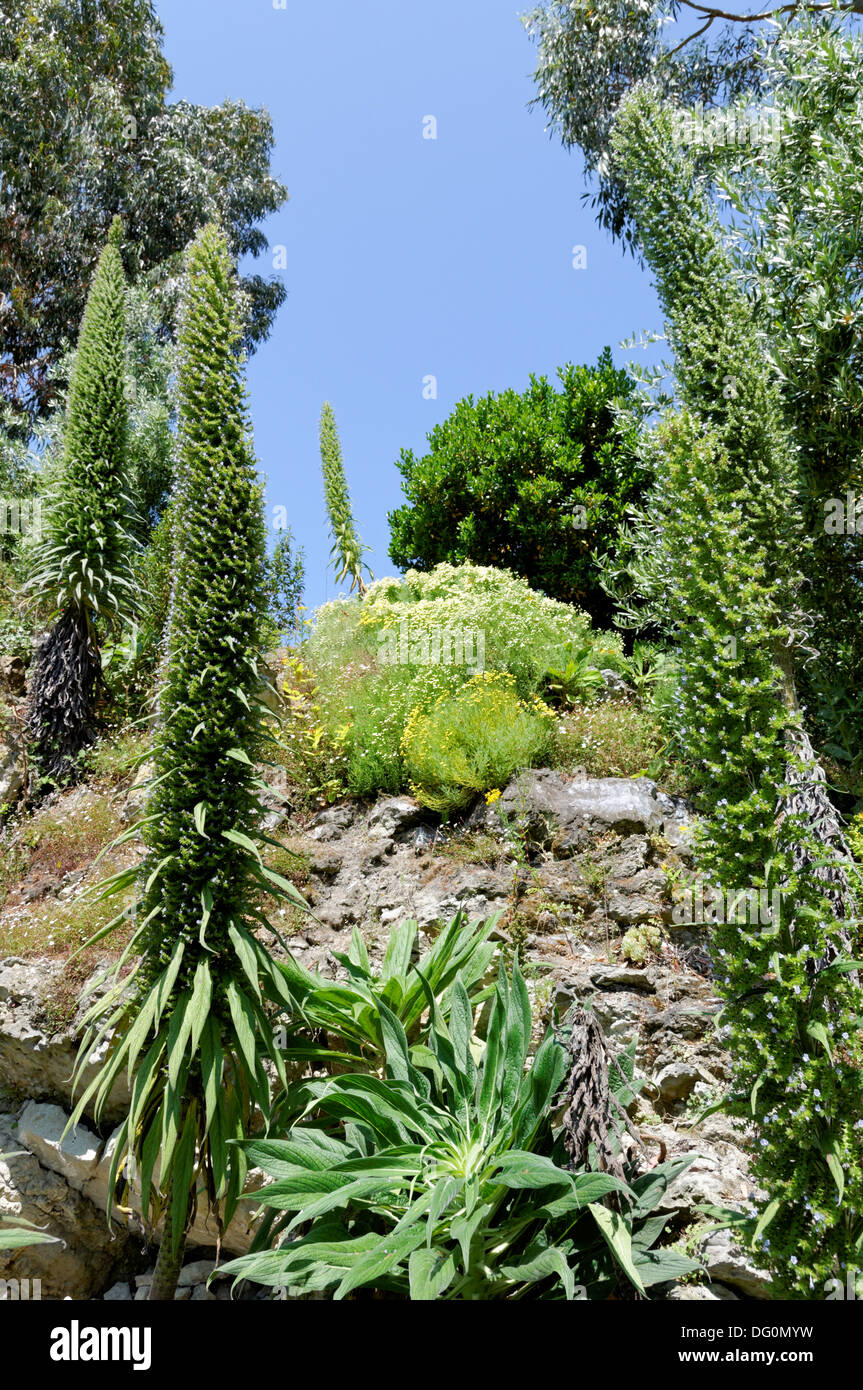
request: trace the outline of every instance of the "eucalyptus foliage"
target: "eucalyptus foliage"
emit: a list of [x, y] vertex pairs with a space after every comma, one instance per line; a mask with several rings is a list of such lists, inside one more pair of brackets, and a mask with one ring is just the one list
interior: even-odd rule
[[547, 1034], [526, 1071], [532, 1020], [527, 993], [516, 963], [510, 984], [501, 966], [484, 1047], [475, 1061], [472, 1005], [460, 976], [451, 984], [445, 1018], [428, 991], [431, 1024], [426, 1041], [412, 1046], [394, 1013], [379, 999], [377, 1006], [386, 1053], [386, 1075], [348, 1074], [302, 1084], [307, 1121], [295, 1125], [286, 1140], [251, 1140], [242, 1145], [248, 1158], [275, 1180], [259, 1194], [269, 1217], [264, 1233], [280, 1245], [230, 1262], [222, 1271], [270, 1286], [290, 1287], [301, 1293], [330, 1289], [337, 1301], [362, 1288], [420, 1301], [606, 1297], [624, 1280], [643, 1294], [648, 1286], [698, 1270], [698, 1265], [675, 1250], [653, 1250], [668, 1219], [652, 1214], [656, 1200], [691, 1160], [662, 1165], [630, 1184], [607, 1173], [569, 1170], [562, 1137], [554, 1134], [550, 1117], [566, 1070], [566, 1052], [551, 1032]]
[[[638, 245], [638, 235], [623, 173], [613, 147], [612, 130], [623, 99], [640, 83], [649, 82], [665, 105], [691, 108], [699, 104], [709, 113], [735, 103], [754, 105], [771, 99], [770, 55], [779, 29], [770, 10], [745, 13], [688, 0], [545, 0], [523, 15], [525, 27], [537, 46], [536, 99], [565, 146], [583, 151], [585, 174], [593, 181], [594, 191], [584, 196], [597, 211], [599, 223], [634, 251]], [[792, 2], [773, 13], [792, 18], [825, 11], [862, 12], [861, 0]]]
[[674, 732], [687, 760], [704, 770], [698, 862], [709, 883], [727, 893], [770, 887], [781, 889], [781, 912], [762, 928], [727, 920], [713, 931], [729, 1043], [735, 1060], [731, 1105], [759, 1125], [754, 1169], [767, 1193], [750, 1230], [781, 1289], [808, 1298], [842, 1263], [859, 1259], [863, 1246], [863, 1058], [859, 1028], [863, 997], [848, 951], [857, 919], [856, 873], [807, 735], [796, 693], [795, 667], [806, 654], [808, 622], [799, 604], [808, 545], [798, 506], [795, 450], [784, 419], [780, 394], [754, 320], [688, 157], [671, 144], [671, 116], [643, 89], [625, 101], [613, 137], [642, 240], [665, 309], [685, 411], [666, 420], [657, 437], [660, 462], [653, 502], [656, 541], [668, 609], [677, 628], [681, 682]]
[[[233, 254], [259, 255], [269, 247], [259, 221], [282, 205], [287, 192], [271, 173], [272, 126], [268, 113], [230, 100], [212, 108], [168, 99], [174, 76], [163, 52], [163, 30], [152, 0], [5, 0], [0, 13], [0, 363], [0, 392], [17, 410], [25, 436], [32, 420], [51, 408], [61, 383], [51, 374], [68, 341], [75, 339], [95, 264], [113, 215], [122, 212], [136, 236], [125, 252], [131, 278], [145, 276], [157, 295], [161, 332], [173, 333], [183, 249], [198, 228], [216, 214], [224, 220]], [[286, 292], [281, 282], [252, 274], [244, 279], [246, 341], [252, 345], [265, 337]]]
[[303, 546], [296, 546], [290, 529], [286, 528], [280, 535], [273, 550], [267, 561], [266, 578], [269, 599], [268, 618], [271, 631], [277, 645], [284, 641], [293, 642], [300, 640], [303, 631], [301, 608], [305, 585], [305, 552]]
[[370, 573], [362, 558], [367, 550], [358, 536], [351, 508], [351, 503], [334, 412], [330, 403], [324, 402], [320, 422], [320, 447], [325, 498], [333, 542], [331, 556], [334, 560], [337, 582], [349, 577], [351, 581], [351, 592], [356, 587], [362, 597], [366, 589], [363, 572]]
[[180, 340], [180, 475], [174, 511], [176, 565], [155, 758], [155, 777], [142, 827], [148, 852], [143, 867], [117, 875], [105, 891], [126, 890], [139, 881], [136, 928], [115, 972], [131, 956], [138, 958], [129, 978], [118, 978], [87, 1015], [82, 1060], [109, 1034], [115, 1035], [104, 1066], [78, 1101], [73, 1123], [93, 1098], [97, 1117], [117, 1076], [126, 1072], [133, 1096], [112, 1160], [110, 1191], [129, 1157], [135, 1160], [144, 1211], [155, 1219], [164, 1211], [165, 1227], [151, 1298], [172, 1297], [186, 1232], [202, 1196], [220, 1227], [230, 1222], [245, 1180], [245, 1155], [227, 1142], [248, 1133], [257, 1112], [267, 1121], [271, 1105], [271, 1082], [264, 1057], [283, 1085], [286, 1073], [265, 1000], [290, 1006], [291, 990], [253, 933], [261, 917], [257, 904], [263, 888], [302, 902], [292, 885], [262, 865], [257, 828], [261, 811], [255, 762], [262, 752], [263, 725], [258, 696], [257, 658], [264, 604], [264, 539], [261, 490], [251, 449], [242, 368], [235, 276], [223, 235], [212, 225], [197, 236], [188, 254], [188, 287]]

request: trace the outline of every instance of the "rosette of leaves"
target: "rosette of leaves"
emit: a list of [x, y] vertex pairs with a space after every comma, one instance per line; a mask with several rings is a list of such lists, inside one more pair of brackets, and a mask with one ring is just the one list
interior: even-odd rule
[[361, 597], [366, 591], [363, 570], [371, 576], [361, 557], [368, 551], [359, 538], [352, 512], [350, 495], [345, 473], [341, 448], [334, 412], [329, 402], [324, 402], [320, 422], [320, 446], [325, 497], [333, 542], [331, 557], [334, 561], [337, 581], [341, 582], [349, 576], [351, 580], [351, 592], [356, 587]]
[[39, 771], [54, 781], [74, 774], [77, 756], [94, 738], [94, 710], [103, 686], [99, 637], [137, 609], [132, 562], [134, 544], [128, 528], [131, 509], [126, 476], [127, 447], [125, 281], [120, 251], [123, 230], [117, 218], [96, 270], [83, 319], [71, 381], [62, 466], [57, 485], [47, 500], [47, 530], [28, 588], [46, 604], [52, 626], [36, 653], [28, 713], [28, 728], [34, 743]]
[[[302, 1013], [286, 1027], [281, 1050], [286, 1060], [299, 1061], [316, 1066], [350, 1066], [374, 1071], [384, 1069], [386, 1058], [386, 1038], [379, 1006], [383, 1004], [397, 1019], [411, 1045], [421, 1040], [427, 1029], [428, 991], [445, 1012], [454, 980], [459, 975], [474, 1007], [491, 993], [483, 984], [496, 949], [488, 939], [501, 914], [471, 923], [459, 912], [418, 960], [414, 960], [419, 932], [418, 923], [412, 919], [392, 928], [379, 969], [373, 970], [361, 932], [354, 926], [348, 953], [332, 953], [348, 977], [336, 982], [304, 969], [293, 957], [277, 964]], [[294, 1114], [295, 1095], [291, 1090], [278, 1105], [280, 1122], [286, 1113]]]
[[378, 1006], [386, 1048], [386, 1075], [343, 1075], [304, 1084], [308, 1122], [296, 1125], [286, 1140], [249, 1140], [239, 1146], [276, 1181], [259, 1193], [269, 1218], [256, 1241], [282, 1239], [276, 1249], [258, 1250], [223, 1267], [225, 1273], [302, 1293], [331, 1289], [337, 1301], [360, 1289], [418, 1300], [608, 1297], [621, 1282], [643, 1294], [650, 1285], [694, 1272], [699, 1266], [676, 1250], [654, 1250], [668, 1218], [651, 1214], [659, 1196], [692, 1159], [662, 1165], [631, 1183], [605, 1172], [569, 1169], [562, 1136], [554, 1134], [551, 1117], [566, 1069], [566, 1051], [549, 1032], [526, 1071], [532, 1029], [527, 989], [515, 963], [511, 983], [501, 967], [484, 1048], [473, 1035], [473, 1009], [460, 977], [449, 990], [447, 1023], [429, 991], [431, 1026], [426, 1043], [411, 1047], [397, 1018], [381, 1001]]
[[[130, 1109], [118, 1135], [108, 1190], [131, 1156], [140, 1182], [143, 1211], [166, 1220], [150, 1299], [172, 1298], [188, 1228], [202, 1195], [220, 1227], [231, 1220], [246, 1177], [246, 1156], [227, 1142], [248, 1132], [257, 1114], [266, 1125], [271, 1110], [271, 1083], [264, 1056], [283, 1085], [286, 1073], [271, 1022], [271, 1005], [292, 1006], [290, 987], [255, 935], [262, 887], [305, 905], [293, 885], [263, 865], [259, 847], [259, 782], [254, 765], [265, 738], [257, 670], [258, 644], [265, 603], [262, 496], [249, 437], [233, 266], [222, 233], [213, 225], [200, 232], [189, 250], [187, 287], [180, 341], [180, 437], [178, 494], [173, 509], [176, 563], [155, 756], [155, 777], [142, 827], [148, 853], [143, 868], [119, 874], [104, 888], [105, 895], [141, 883], [134, 933], [117, 966], [114, 981], [87, 1017], [82, 1059], [113, 1032], [107, 1060], [78, 1103], [72, 1124], [92, 1098], [97, 1117], [116, 1078], [125, 1073], [133, 1087]], [[130, 978], [118, 978], [124, 959], [138, 956]]]

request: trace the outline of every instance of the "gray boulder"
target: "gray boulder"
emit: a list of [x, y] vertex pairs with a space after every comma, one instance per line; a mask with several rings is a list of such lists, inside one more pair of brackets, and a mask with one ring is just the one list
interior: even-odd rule
[[755, 1265], [751, 1257], [734, 1244], [733, 1237], [729, 1230], [720, 1230], [710, 1235], [702, 1246], [702, 1255], [712, 1280], [724, 1283], [739, 1291], [747, 1297], [764, 1299], [770, 1297], [770, 1276]]
[[[532, 838], [552, 844], [559, 850], [584, 848], [592, 835], [610, 831], [626, 836], [662, 833], [670, 813], [658, 799], [656, 785], [647, 779], [587, 778], [568, 780], [555, 770], [541, 769], [521, 773], [505, 790], [497, 806]], [[490, 807], [486, 817], [489, 824], [496, 819], [496, 807]]]
[[[48, 959], [23, 960], [13, 957], [0, 961], [0, 1081], [15, 1092], [37, 1100], [52, 1100], [70, 1108], [72, 1096], [72, 1075], [77, 1055], [78, 1037], [74, 1025], [52, 1033], [46, 1021], [45, 998], [63, 974], [64, 963]], [[126, 1111], [130, 1097], [124, 1074], [120, 1074], [103, 1111], [107, 1123], [116, 1123]], [[77, 1094], [81, 1094], [96, 1074], [109, 1043], [108, 1039], [93, 1053], [82, 1073]]]
[[25, 787], [27, 778], [27, 761], [22, 739], [17, 731], [10, 725], [3, 732], [0, 742], [0, 815], [4, 815], [17, 802]]
[[0, 1279], [40, 1279], [43, 1299], [88, 1298], [98, 1295], [117, 1275], [134, 1254], [134, 1243], [122, 1226], [107, 1223], [105, 1216], [61, 1175], [45, 1167], [23, 1145], [11, 1115], [0, 1115], [0, 1151], [8, 1155], [0, 1164], [0, 1214], [12, 1224], [28, 1222], [55, 1238], [53, 1243], [0, 1252]]

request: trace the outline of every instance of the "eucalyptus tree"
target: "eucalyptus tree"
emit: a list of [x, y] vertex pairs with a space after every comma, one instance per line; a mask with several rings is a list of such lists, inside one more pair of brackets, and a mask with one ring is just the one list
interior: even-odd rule
[[202, 1199], [221, 1229], [230, 1222], [245, 1181], [244, 1153], [231, 1142], [249, 1133], [256, 1113], [268, 1120], [272, 1088], [264, 1057], [284, 1085], [284, 1064], [274, 1034], [267, 1002], [290, 1006], [291, 988], [256, 937], [262, 889], [302, 902], [292, 885], [263, 865], [260, 850], [257, 761], [265, 734], [257, 671], [266, 595], [262, 492], [254, 462], [246, 406], [236, 277], [223, 232], [208, 225], [190, 245], [179, 348], [179, 477], [172, 507], [175, 559], [152, 788], [142, 828], [147, 849], [143, 868], [118, 875], [104, 891], [126, 891], [137, 881], [136, 929], [121, 960], [137, 957], [131, 980], [118, 978], [90, 1011], [82, 1057], [113, 1030], [115, 1039], [99, 1075], [77, 1103], [76, 1119], [92, 1096], [98, 1112], [122, 1070], [132, 1082], [132, 1101], [114, 1155], [110, 1187], [131, 1157], [140, 1176], [143, 1211], [165, 1223], [150, 1298], [172, 1298], [190, 1223]]
[[781, 31], [775, 20], [834, 14], [850, 20], [863, 13], [863, 0], [795, 0], [776, 8], [743, 13], [693, 0], [544, 0], [522, 16], [524, 25], [537, 46], [536, 99], [548, 118], [549, 127], [568, 148], [579, 148], [584, 155], [586, 175], [594, 180], [594, 192], [584, 195], [596, 209], [600, 224], [633, 250], [638, 242], [632, 211], [611, 138], [616, 115], [623, 99], [636, 85], [649, 80], [662, 101], [675, 105], [721, 108], [740, 99], [759, 100], [770, 91], [769, 53]]
[[[113, 214], [122, 213], [136, 238], [123, 250], [131, 279], [145, 277], [159, 300], [161, 331], [172, 334], [182, 252], [195, 230], [215, 215], [222, 216], [233, 254], [261, 255], [269, 244], [259, 222], [283, 204], [287, 189], [271, 174], [272, 124], [267, 112], [230, 99], [212, 108], [169, 99], [173, 75], [164, 53], [164, 33], [152, 0], [5, 0], [0, 10], [0, 393], [14, 408], [25, 436], [35, 418], [49, 410], [63, 384], [52, 370], [77, 333], [89, 284]], [[245, 278], [247, 344], [265, 338], [286, 292], [280, 281], [252, 274]]]
[[94, 712], [103, 684], [99, 643], [105, 632], [128, 617], [137, 606], [132, 566], [133, 543], [129, 532], [130, 502], [127, 491], [127, 450], [125, 280], [120, 252], [122, 225], [115, 219], [109, 241], [101, 255], [84, 314], [72, 376], [64, 435], [62, 466], [54, 488], [46, 500], [45, 532], [28, 587], [45, 602], [52, 625], [37, 651], [31, 680], [27, 722], [40, 774], [53, 781], [75, 776], [77, 757], [94, 737]]

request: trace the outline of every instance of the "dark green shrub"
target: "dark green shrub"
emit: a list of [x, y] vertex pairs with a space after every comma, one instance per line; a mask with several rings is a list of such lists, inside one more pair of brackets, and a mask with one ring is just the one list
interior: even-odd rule
[[489, 560], [526, 578], [533, 588], [583, 609], [606, 625], [612, 616], [611, 602], [599, 583], [596, 559], [614, 548], [617, 531], [627, 506], [639, 498], [647, 479], [635, 456], [635, 425], [616, 420], [614, 404], [634, 406], [634, 386], [625, 372], [614, 369], [609, 348], [594, 367], [568, 365], [559, 369], [560, 391], [544, 377], [534, 378], [523, 394], [513, 390], [460, 401], [452, 415], [428, 434], [429, 452], [419, 459], [410, 449], [402, 452], [398, 466], [404, 478], [405, 504], [391, 514], [391, 557], [399, 567], [427, 570], [442, 562], [487, 564]]

